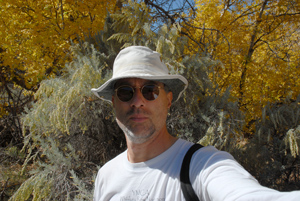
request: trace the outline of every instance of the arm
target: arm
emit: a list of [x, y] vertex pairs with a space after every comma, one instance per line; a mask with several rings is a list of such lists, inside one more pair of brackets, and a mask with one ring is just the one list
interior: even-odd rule
[[196, 175], [195, 171], [199, 171], [199, 167], [201, 168], [200, 173], [196, 176], [192, 182], [194, 189], [199, 189], [198, 196], [204, 200], [218, 200], [222, 201], [229, 200], [227, 201], [240, 200], [260, 200], [258, 201], [281, 200], [298, 201], [300, 197], [300, 191], [288, 192], [281, 192], [261, 186], [256, 179], [252, 176], [238, 163], [234, 159], [228, 152], [217, 151], [214, 147], [207, 147], [207, 148], [200, 150], [192, 161], [193, 167], [191, 170], [191, 174]]

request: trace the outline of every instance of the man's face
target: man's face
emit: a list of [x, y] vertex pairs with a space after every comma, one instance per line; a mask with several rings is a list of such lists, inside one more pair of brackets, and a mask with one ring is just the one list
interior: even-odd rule
[[[166, 92], [162, 83], [153, 81], [135, 78], [129, 78], [120, 80], [116, 83], [115, 88], [117, 88], [124, 85], [133, 87], [135, 91], [131, 100], [124, 102], [119, 99], [115, 92], [112, 98], [113, 106], [115, 110], [117, 121], [118, 124], [125, 134], [127, 139], [134, 143], [138, 144], [143, 143], [147, 141], [153, 137], [162, 133], [166, 131], [166, 120], [169, 108], [170, 108], [172, 100], [172, 92]], [[159, 94], [155, 100], [147, 100], [143, 95], [140, 88], [148, 84], [154, 84], [160, 86]]]

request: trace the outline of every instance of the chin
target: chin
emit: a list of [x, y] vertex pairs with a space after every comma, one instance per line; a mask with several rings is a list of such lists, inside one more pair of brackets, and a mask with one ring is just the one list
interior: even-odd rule
[[123, 130], [128, 140], [132, 142], [133, 143], [138, 144], [142, 144], [148, 141], [153, 138], [154, 131], [152, 131], [145, 135], [145, 132], [143, 132], [140, 134], [136, 133], [138, 132], [134, 132], [127, 130], [126, 132]]

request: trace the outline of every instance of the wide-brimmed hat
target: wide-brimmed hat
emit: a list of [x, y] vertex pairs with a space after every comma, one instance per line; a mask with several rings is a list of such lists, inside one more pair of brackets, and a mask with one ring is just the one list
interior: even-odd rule
[[173, 102], [177, 101], [185, 89], [187, 88], [188, 82], [183, 76], [179, 75], [173, 75], [169, 74], [169, 71], [165, 64], [162, 61], [159, 53], [148, 48], [143, 46], [130, 46], [120, 51], [116, 58], [114, 62], [113, 69], [113, 74], [112, 78], [107, 81], [102, 85], [98, 88], [91, 89], [94, 94], [100, 98], [104, 100], [111, 101], [114, 93], [114, 86], [117, 81], [121, 79], [128, 78], [139, 78], [149, 80], [158, 81], [163, 83], [169, 87], [173, 94]]

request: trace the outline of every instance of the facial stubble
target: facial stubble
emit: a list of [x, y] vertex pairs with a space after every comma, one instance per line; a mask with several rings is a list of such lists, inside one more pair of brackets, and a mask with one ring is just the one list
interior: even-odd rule
[[[130, 123], [129, 121], [124, 123], [117, 118], [117, 122], [119, 126], [123, 131], [127, 138], [127, 139], [136, 144], [141, 144], [147, 142], [154, 134], [156, 130], [156, 129], [153, 122], [149, 119], [147, 119], [147, 122], [138, 123], [134, 124], [135, 123]], [[126, 115], [125, 119], [128, 119], [129, 116], [135, 114], [145, 114], [145, 112], [138, 110], [130, 110]]]

